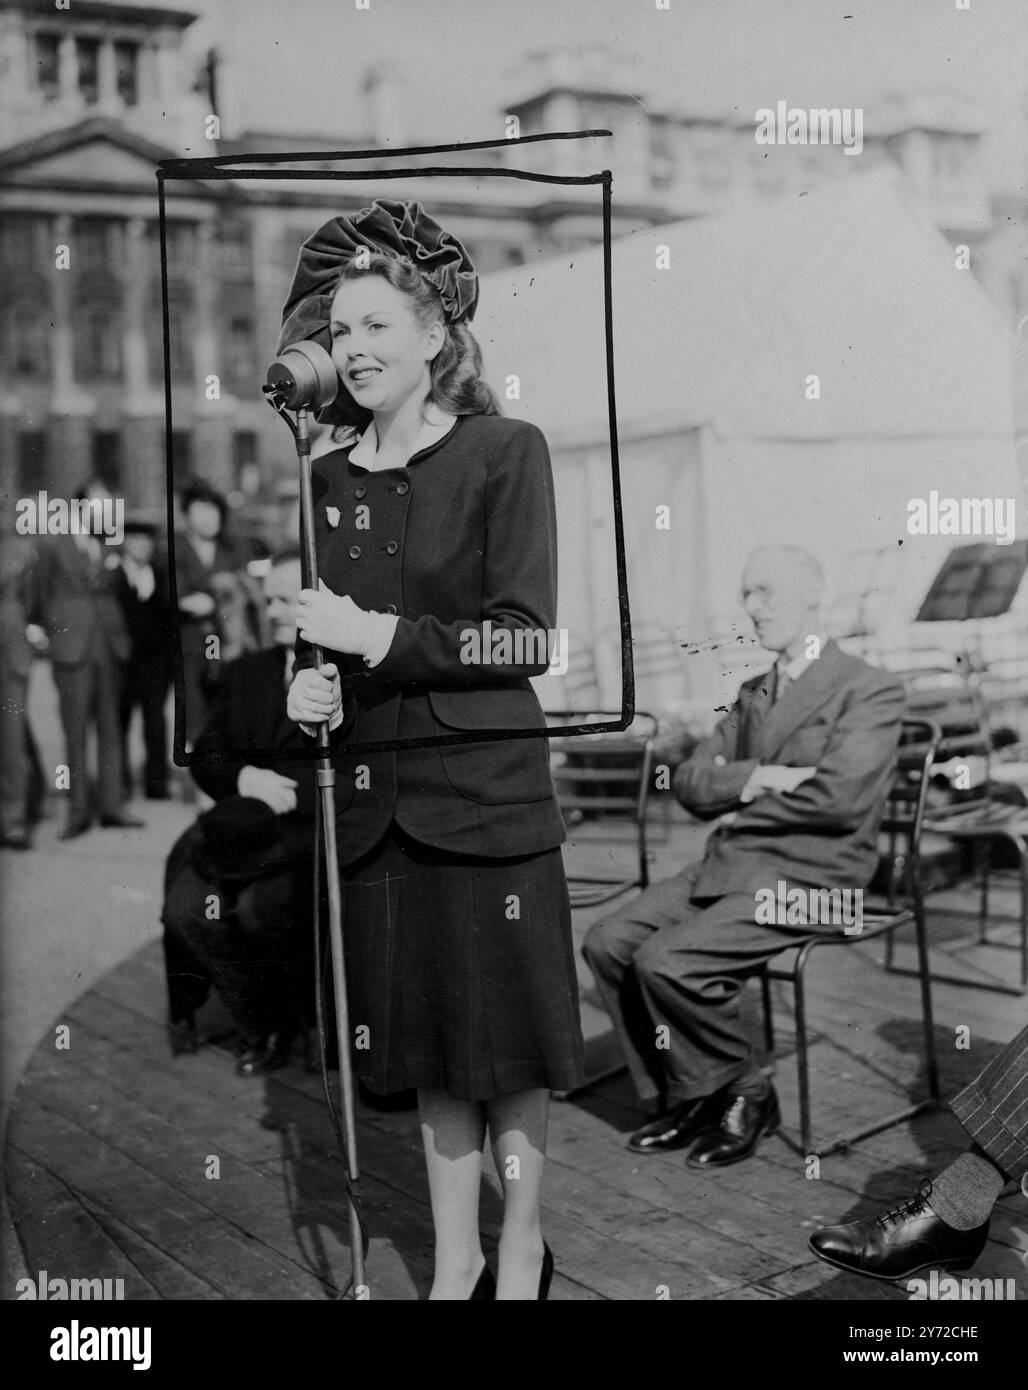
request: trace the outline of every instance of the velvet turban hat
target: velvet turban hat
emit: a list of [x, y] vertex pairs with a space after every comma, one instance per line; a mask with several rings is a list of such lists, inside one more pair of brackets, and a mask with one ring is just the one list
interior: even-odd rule
[[314, 339], [330, 350], [328, 330], [331, 303], [341, 271], [360, 247], [412, 263], [439, 292], [448, 324], [471, 319], [478, 299], [478, 279], [464, 245], [426, 214], [419, 203], [381, 199], [351, 216], [337, 216], [323, 225], [302, 245], [284, 310], [278, 351], [299, 340]]

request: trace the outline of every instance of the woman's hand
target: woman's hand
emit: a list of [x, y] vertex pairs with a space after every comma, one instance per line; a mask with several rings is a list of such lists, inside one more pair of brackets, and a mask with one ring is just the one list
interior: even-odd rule
[[287, 698], [287, 714], [290, 719], [301, 724], [315, 725], [331, 720], [342, 711], [342, 691], [338, 670], [334, 664], [325, 664], [316, 670], [309, 668], [297, 672], [290, 686]]
[[362, 656], [366, 655], [373, 628], [372, 615], [357, 606], [348, 595], [336, 595], [319, 579], [319, 590], [301, 589], [296, 606], [296, 622], [300, 637], [316, 645], [333, 651]]

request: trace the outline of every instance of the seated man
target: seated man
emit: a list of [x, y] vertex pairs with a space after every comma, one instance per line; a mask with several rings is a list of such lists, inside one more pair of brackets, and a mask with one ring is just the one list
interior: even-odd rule
[[[863, 889], [877, 864], [877, 831], [894, 768], [905, 697], [902, 687], [886, 673], [844, 653], [820, 632], [818, 613], [824, 580], [817, 559], [798, 547], [767, 547], [754, 552], [745, 566], [741, 598], [761, 645], [778, 655], [772, 672], [745, 682], [731, 711], [674, 773], [673, 790], [686, 809], [701, 819], [718, 819], [701, 862], [654, 886], [588, 932], [583, 950], [621, 1041], [638, 1094], [666, 1113], [631, 1136], [629, 1147], [642, 1154], [689, 1147], [688, 1164], [707, 1169], [744, 1159], [779, 1122], [777, 1099], [739, 1026], [739, 991], [746, 977], [786, 948], [823, 931], [842, 931], [841, 925], [818, 920], [819, 890]], [[812, 903], [808, 916], [766, 910], [768, 899], [793, 901], [802, 895]]]
[[209, 718], [196, 744], [197, 754], [226, 753], [226, 760], [191, 768], [196, 782], [217, 802], [178, 840], [169, 857], [165, 878], [164, 941], [170, 1000], [173, 1051], [196, 1050], [194, 1014], [213, 984], [231, 1014], [240, 1036], [239, 1072], [246, 1074], [270, 1070], [287, 1060], [290, 1041], [309, 1019], [312, 970], [313, 851], [316, 800], [315, 767], [313, 761], [276, 761], [255, 751], [251, 762], [241, 750], [308, 749], [308, 742], [286, 714], [286, 695], [292, 672], [292, 650], [296, 634], [293, 612], [301, 586], [300, 556], [295, 550], [276, 556], [265, 581], [265, 598], [274, 647], [242, 655], [227, 667]]

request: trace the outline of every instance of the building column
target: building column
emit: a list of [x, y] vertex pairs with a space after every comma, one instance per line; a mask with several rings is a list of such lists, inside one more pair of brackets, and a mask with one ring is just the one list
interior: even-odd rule
[[[75, 485], [89, 471], [91, 464], [92, 417], [95, 410], [95, 399], [76, 385], [74, 374], [72, 271], [54, 268], [52, 307], [55, 326], [50, 339], [52, 391], [47, 429], [48, 441], [48, 459], [52, 461], [56, 485], [66, 490]], [[54, 220], [55, 245], [68, 245], [74, 266], [75, 250], [71, 217], [65, 214]]]
[[145, 320], [148, 307], [148, 277], [146, 223], [142, 217], [133, 217], [126, 222], [123, 319], [123, 349], [125, 364], [125, 409], [123, 423], [124, 457], [130, 461], [125, 488], [130, 504], [163, 515], [166, 491], [166, 463], [163, 388], [150, 382], [148, 371]]
[[[194, 368], [195, 374], [193, 427], [195, 472], [224, 493], [234, 488], [232, 450], [232, 422], [235, 400], [226, 392], [216, 317], [218, 305], [218, 268], [216, 258], [216, 229], [213, 221], [205, 221], [197, 227], [197, 254], [192, 283], [195, 307]], [[218, 377], [220, 396], [216, 399], [207, 399], [207, 378], [213, 375]]]
[[121, 108], [121, 103], [117, 88], [117, 80], [114, 47], [114, 42], [110, 39], [103, 39], [100, 45], [98, 61], [98, 110], [105, 114], [117, 114]]
[[59, 71], [58, 69], [60, 99], [62, 103], [75, 102], [79, 100], [78, 77], [78, 63], [74, 36], [65, 34], [59, 42]]

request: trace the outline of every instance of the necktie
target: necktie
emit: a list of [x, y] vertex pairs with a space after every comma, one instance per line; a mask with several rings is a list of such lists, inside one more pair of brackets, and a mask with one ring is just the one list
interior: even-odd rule
[[791, 678], [783, 664], [777, 663], [775, 670], [775, 685], [772, 704], [778, 704], [791, 682]]

